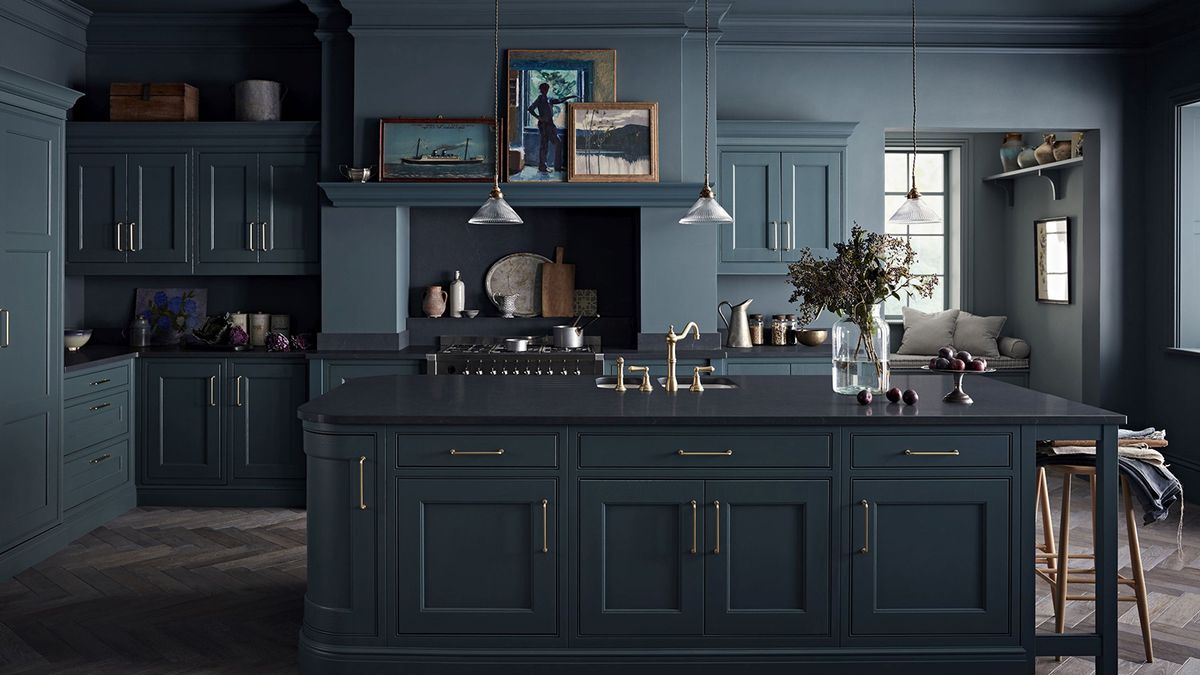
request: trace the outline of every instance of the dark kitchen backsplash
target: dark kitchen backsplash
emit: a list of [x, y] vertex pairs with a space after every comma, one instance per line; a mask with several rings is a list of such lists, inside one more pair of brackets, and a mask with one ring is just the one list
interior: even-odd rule
[[[534, 252], [553, 260], [555, 245], [565, 247], [564, 262], [576, 264], [576, 289], [593, 289], [597, 290], [598, 312], [605, 320], [598, 326], [609, 344], [633, 344], [638, 314], [640, 254], [639, 241], [639, 211], [631, 208], [522, 208], [517, 204], [518, 211], [526, 224], [518, 226], [475, 226], [466, 224], [475, 209], [415, 208], [410, 211], [410, 268], [409, 317], [423, 317], [422, 298], [425, 287], [436, 284], [447, 288], [457, 270], [461, 271], [466, 293], [466, 308], [480, 309], [480, 317], [496, 317], [499, 313], [484, 291], [484, 278], [489, 267], [505, 255], [518, 252]], [[462, 333], [466, 327], [446, 325], [446, 333]]]
[[208, 315], [238, 311], [290, 314], [293, 333], [318, 333], [320, 321], [320, 278], [316, 276], [224, 276], [216, 277], [194, 276], [140, 276], [134, 277], [112, 276], [90, 276], [86, 277], [68, 277], [65, 314], [68, 327], [92, 328], [95, 332], [94, 340], [99, 343], [119, 343], [125, 341], [122, 334], [132, 319], [136, 288], [204, 288], [208, 290]]

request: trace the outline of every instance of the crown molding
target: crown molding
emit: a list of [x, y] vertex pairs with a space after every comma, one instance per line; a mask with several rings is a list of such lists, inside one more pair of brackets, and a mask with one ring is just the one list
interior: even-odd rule
[[0, 101], [15, 106], [60, 119], [65, 119], [67, 112], [83, 94], [74, 90], [0, 66]]
[[[600, 30], [630, 28], [684, 28], [685, 16], [698, 0], [562, 0], [552, 3], [541, 0], [506, 0], [501, 9], [500, 19], [502, 31], [553, 31], [557, 34], [570, 34], [579, 31]], [[457, 0], [453, 3], [442, 0], [340, 0], [352, 17], [352, 32], [362, 33], [381, 28], [404, 29], [419, 33], [423, 29], [493, 30], [493, 0]]]
[[718, 119], [716, 123], [716, 137], [718, 145], [763, 145], [787, 147], [800, 146], [845, 146], [859, 122], [823, 122], [780, 120], [752, 120]]
[[88, 49], [95, 52], [136, 50], [191, 51], [213, 48], [225, 51], [254, 51], [300, 49], [319, 49], [319, 43], [315, 35], [318, 19], [306, 10], [292, 12], [265, 13], [207, 13], [173, 12], [99, 13], [94, 15], [88, 31]]
[[69, 0], [13, 0], [0, 5], [0, 17], [34, 31], [58, 42], [72, 49], [82, 52], [87, 49], [87, 31], [92, 15], [90, 11]]

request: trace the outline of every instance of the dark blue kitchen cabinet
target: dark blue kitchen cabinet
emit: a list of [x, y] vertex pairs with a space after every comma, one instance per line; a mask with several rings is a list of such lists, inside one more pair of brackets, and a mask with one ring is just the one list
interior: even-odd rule
[[720, 225], [721, 262], [767, 262], [780, 260], [779, 230], [781, 218], [779, 154], [766, 152], [722, 152], [721, 157], [721, 198], [734, 222]]
[[226, 478], [222, 458], [222, 409], [226, 400], [223, 376], [223, 362], [219, 359], [176, 359], [147, 359], [143, 364], [143, 381], [141, 406], [141, 478], [143, 483], [198, 484], [222, 484]]
[[128, 261], [139, 263], [178, 263], [180, 272], [187, 272], [186, 265], [189, 259], [188, 222], [188, 172], [189, 154], [185, 151], [168, 153], [138, 153], [127, 155], [127, 225], [129, 238]]
[[198, 159], [199, 174], [198, 203], [197, 266], [209, 263], [256, 263], [262, 230], [258, 221], [258, 154], [252, 153], [200, 152]]
[[319, 216], [319, 204], [314, 186], [319, 174], [319, 155], [311, 152], [275, 152], [260, 154], [258, 165], [259, 187], [258, 219], [266, 231], [260, 237], [260, 261], [268, 263], [317, 263], [319, 258], [318, 224]]
[[1003, 636], [1011, 634], [1011, 598], [1018, 591], [1012, 587], [1011, 486], [1009, 478], [868, 479], [853, 479], [849, 504], [851, 528], [850, 636], [910, 636], [912, 641], [935, 642], [961, 636]]
[[699, 480], [581, 480], [579, 484], [579, 629], [583, 635], [633, 636], [644, 635], [700, 636], [704, 631], [704, 563], [703, 540], [705, 529], [704, 482]]
[[425, 361], [414, 359], [350, 359], [346, 360], [326, 359], [310, 359], [309, 388], [310, 396], [315, 397], [321, 395], [354, 378], [387, 375], [412, 375], [421, 374]]
[[70, 153], [67, 157], [67, 201], [66, 262], [123, 263], [127, 260], [128, 237], [126, 232], [127, 204], [127, 156], [123, 153]]
[[228, 449], [232, 462], [231, 476], [235, 482], [244, 479], [304, 479], [305, 465], [300, 425], [295, 413], [296, 409], [307, 400], [307, 373], [303, 363], [277, 360], [268, 361], [229, 360], [228, 378], [233, 394], [226, 399], [228, 438]]
[[400, 635], [554, 635], [558, 630], [558, 576], [559, 542], [557, 534], [559, 503], [555, 479], [473, 478], [396, 478], [391, 483], [394, 507], [391, 513], [398, 551], [388, 575], [396, 590], [396, 633]]
[[710, 480], [705, 482], [705, 515], [712, 524], [706, 528], [705, 567], [705, 631], [706, 635], [785, 636], [830, 635], [831, 573], [830, 484], [828, 480]]

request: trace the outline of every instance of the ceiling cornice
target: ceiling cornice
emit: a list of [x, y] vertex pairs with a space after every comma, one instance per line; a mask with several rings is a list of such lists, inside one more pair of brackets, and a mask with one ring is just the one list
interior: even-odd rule
[[0, 19], [6, 19], [41, 34], [78, 51], [85, 51], [87, 47], [87, 29], [92, 16], [90, 11], [70, 0], [14, 0], [0, 5]]
[[199, 49], [214, 49], [248, 51], [318, 48], [319, 44], [314, 34], [317, 26], [317, 17], [302, 9], [295, 12], [266, 13], [99, 13], [94, 15], [88, 33], [89, 51], [117, 51], [149, 48], [164, 51], [193, 51]]
[[83, 94], [80, 92], [0, 66], [0, 102], [24, 108], [65, 120], [66, 113]]
[[[618, 34], [622, 28], [653, 29], [685, 27], [685, 15], [697, 0], [609, 0], [582, 2], [567, 0], [549, 3], [544, 0], [505, 0], [501, 8], [502, 30], [552, 30], [560, 34], [611, 28]], [[361, 33], [379, 29], [414, 31], [425, 29], [493, 29], [493, 0], [407, 0], [401, 3], [394, 0], [341, 0], [341, 4], [351, 13], [354, 32]]]

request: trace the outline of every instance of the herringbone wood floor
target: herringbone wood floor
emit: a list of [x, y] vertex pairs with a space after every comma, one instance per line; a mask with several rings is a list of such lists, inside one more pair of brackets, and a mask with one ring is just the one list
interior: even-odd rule
[[[295, 672], [297, 634], [301, 619], [306, 557], [304, 511], [285, 509], [138, 508], [83, 537], [67, 549], [0, 586], [0, 673], [113, 674], [237, 673], [260, 675]], [[1157, 658], [1154, 664], [1142, 665], [1140, 634], [1133, 605], [1122, 605], [1121, 638], [1122, 673], [1144, 675], [1200, 675], [1200, 506], [1187, 516], [1183, 558], [1174, 555], [1175, 520], [1141, 529]], [[1073, 543], [1082, 549], [1090, 539], [1087, 491], [1080, 486], [1073, 490]], [[1039, 659], [1038, 675], [1087, 675], [1094, 671], [1088, 661], [1071, 658], [1059, 663]], [[1068, 607], [1068, 630], [1089, 631], [1092, 604], [1079, 602]], [[1039, 583], [1038, 617], [1046, 631], [1054, 627], [1045, 585]], [[1051, 476], [1051, 492], [1057, 497], [1062, 480]], [[1123, 547], [1120, 564], [1127, 566], [1129, 556]]]

